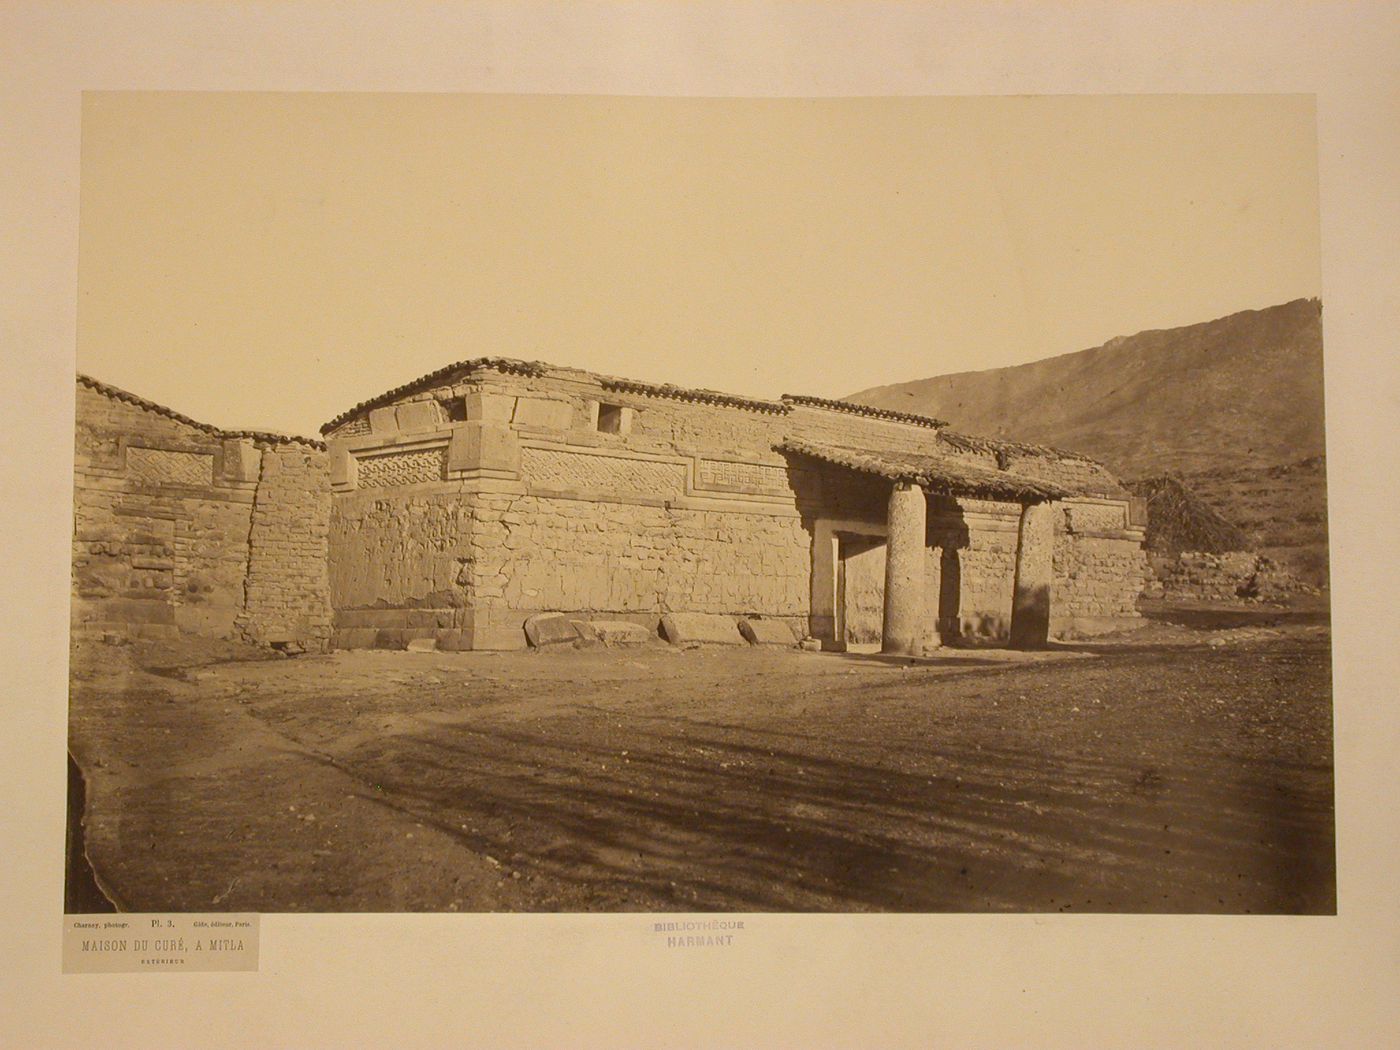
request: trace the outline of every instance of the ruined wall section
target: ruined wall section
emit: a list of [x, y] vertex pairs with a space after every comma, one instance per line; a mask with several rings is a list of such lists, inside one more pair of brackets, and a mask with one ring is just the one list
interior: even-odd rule
[[261, 467], [251, 515], [244, 607], [236, 622], [244, 639], [295, 651], [324, 651], [329, 645], [331, 633], [331, 607], [328, 576], [328, 538], [331, 497], [327, 453], [308, 444], [259, 444]]
[[945, 561], [944, 572], [957, 571], [958, 615], [957, 634], [964, 638], [983, 640], [1002, 640], [1008, 637], [1013, 597], [1020, 505], [983, 500], [959, 499], [952, 502], [957, 509], [951, 516], [945, 513], [932, 520], [936, 523], [948, 521], [957, 523], [957, 532], [945, 531], [940, 544], [956, 562]]
[[[556, 370], [546, 377], [489, 371], [460, 376], [367, 411], [367, 430], [352, 418], [331, 434], [336, 494], [332, 523], [332, 582], [338, 645], [395, 645], [431, 635], [440, 647], [513, 648], [524, 644], [522, 621], [534, 612], [555, 611], [631, 619], [654, 627], [663, 613], [682, 610], [784, 617], [805, 632], [811, 543], [793, 488], [809, 493], [815, 476], [791, 469], [773, 447], [781, 438], [782, 406], [767, 411], [609, 388], [585, 373]], [[379, 467], [392, 458], [438, 449], [441, 465], [418, 477]], [[600, 426], [599, 413], [612, 410], [620, 417], [613, 432]]]
[[[559, 611], [633, 620], [654, 629], [663, 613], [685, 611], [784, 618], [806, 633], [811, 538], [803, 523], [793, 489], [811, 489], [813, 476], [794, 478], [785, 459], [771, 448], [780, 440], [782, 413], [602, 387], [589, 378], [493, 376], [478, 389], [517, 398], [510, 419], [521, 444], [521, 493], [482, 493], [475, 502], [472, 524], [472, 599], [476, 637], [485, 645], [509, 644], [519, 636], [522, 618], [536, 611]], [[598, 428], [599, 405], [625, 410], [615, 434]]]
[[222, 431], [83, 376], [76, 387], [72, 621], [75, 634], [101, 633], [134, 637], [166, 637], [181, 633], [224, 640], [243, 636], [245, 626], [266, 624], [282, 640], [324, 645], [328, 615], [327, 593], [308, 581], [325, 580], [325, 524], [329, 500], [324, 453], [305, 441]]
[[215, 637], [230, 637], [241, 604], [259, 452], [250, 443], [231, 440], [79, 382], [76, 407], [72, 617], [75, 631], [158, 637], [184, 631]]

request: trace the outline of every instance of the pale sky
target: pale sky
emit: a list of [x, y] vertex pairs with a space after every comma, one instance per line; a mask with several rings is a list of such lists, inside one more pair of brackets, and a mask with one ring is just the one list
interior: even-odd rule
[[80, 370], [215, 425], [309, 433], [350, 405], [458, 359], [494, 354], [770, 398], [786, 392], [833, 397], [881, 384], [1019, 363], [1094, 346], [1113, 336], [1186, 324], [1321, 293], [1314, 104], [1305, 96], [1105, 96], [1026, 98], [708, 99], [557, 96], [149, 93], [95, 93], [84, 96], [77, 363]]

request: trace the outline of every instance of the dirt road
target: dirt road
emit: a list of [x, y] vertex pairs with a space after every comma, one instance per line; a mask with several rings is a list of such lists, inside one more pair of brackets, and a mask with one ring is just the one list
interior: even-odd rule
[[801, 652], [644, 650], [506, 654], [354, 652], [292, 659], [222, 662], [243, 652], [86, 644], [75, 649], [71, 746], [88, 779], [87, 855], [121, 906], [138, 910], [601, 910], [1334, 912], [1330, 665], [1325, 625], [1250, 626], [1218, 621], [1202, 627], [1157, 625], [1113, 641], [1029, 656], [964, 650], [919, 663]]

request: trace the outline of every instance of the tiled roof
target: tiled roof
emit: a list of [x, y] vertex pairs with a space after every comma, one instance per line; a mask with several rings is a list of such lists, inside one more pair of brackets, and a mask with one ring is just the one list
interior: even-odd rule
[[239, 438], [274, 444], [303, 444], [323, 451], [326, 447], [323, 442], [310, 438], [264, 431], [244, 430], [228, 430], [194, 420], [169, 408], [83, 374], [79, 373], [76, 377], [77, 382], [99, 393], [133, 405], [212, 435], [223, 438]]
[[776, 415], [789, 414], [794, 406], [815, 407], [868, 418], [887, 420], [936, 430], [938, 440], [957, 450], [988, 453], [1007, 452], [1100, 464], [1085, 456], [1044, 446], [968, 436], [947, 430], [945, 422], [932, 417], [843, 401], [800, 395], [785, 394], [777, 401], [747, 397], [701, 388], [688, 388], [667, 383], [659, 384], [550, 365], [544, 362], [497, 357], [481, 357], [456, 362], [435, 370], [365, 401], [342, 413], [320, 428], [321, 434], [327, 434], [363, 412], [384, 405], [450, 378], [463, 378], [480, 371], [492, 371], [536, 377], [552, 372], [582, 376], [595, 381], [606, 390], [730, 407]]
[[803, 395], [783, 394], [783, 401], [793, 404], [817, 407], [875, 418], [934, 428], [941, 428], [947, 424], [943, 421], [932, 417], [875, 407], [842, 400], [835, 400]]
[[1006, 452], [1082, 462], [1102, 467], [1102, 463], [1082, 454], [1049, 446], [969, 435], [944, 429], [939, 435], [940, 440], [960, 451], [991, 453]]
[[542, 375], [549, 366], [539, 362], [532, 362], [500, 357], [482, 357], [456, 362], [442, 367], [360, 403], [340, 414], [319, 429], [323, 436], [364, 411], [390, 403], [396, 399], [459, 373], [466, 376], [481, 370], [488, 370], [532, 376]]
[[783, 414], [789, 411], [789, 406], [782, 402], [743, 397], [706, 389], [678, 387], [672, 384], [654, 384], [614, 377], [598, 377], [602, 386], [606, 389], [639, 393], [678, 400], [723, 405], [776, 414]]
[[[935, 428], [943, 426], [943, 422], [929, 417], [803, 395], [785, 395], [778, 401], [748, 397], [702, 388], [688, 388], [669, 383], [657, 384], [627, 378], [583, 372], [597, 381], [604, 389], [699, 403], [712, 404], [772, 414], [786, 414], [796, 404], [825, 408], [848, 413]], [[543, 375], [547, 370], [574, 371], [546, 364], [499, 357], [484, 357], [461, 361], [442, 367], [360, 403], [340, 414], [319, 429], [325, 435], [364, 411], [390, 403], [396, 399], [453, 376], [466, 376], [478, 371], [489, 370], [533, 376]]]
[[789, 438], [774, 447], [777, 451], [796, 454], [854, 471], [918, 485], [935, 494], [1030, 503], [1066, 498], [1073, 493], [1060, 485], [1003, 471], [990, 470], [937, 457], [890, 450], [877, 451], [842, 447]]

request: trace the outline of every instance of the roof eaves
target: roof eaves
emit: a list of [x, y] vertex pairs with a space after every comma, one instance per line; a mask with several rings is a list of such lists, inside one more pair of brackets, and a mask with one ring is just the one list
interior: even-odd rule
[[888, 409], [884, 409], [848, 401], [828, 399], [805, 395], [782, 394], [782, 400], [787, 403], [822, 408], [891, 421], [938, 429], [947, 426], [946, 421], [927, 416]]
[[1042, 502], [1066, 498], [1074, 493], [1063, 486], [1038, 479], [924, 457], [912, 462], [907, 454], [878, 452], [822, 445], [794, 439], [788, 439], [774, 446], [777, 451], [798, 454], [846, 469], [881, 477], [894, 481], [918, 484], [932, 492], [974, 498], [1007, 499], [1018, 502]]
[[1050, 446], [983, 437], [944, 429], [938, 437], [951, 446], [962, 451], [983, 452], [1009, 452], [1085, 463], [1107, 469], [1102, 462], [1080, 453]]
[[641, 394], [677, 400], [734, 407], [770, 414], [785, 414], [790, 411], [789, 406], [783, 402], [744, 397], [706, 389], [681, 387], [673, 384], [655, 384], [615, 377], [596, 376], [604, 389]]

